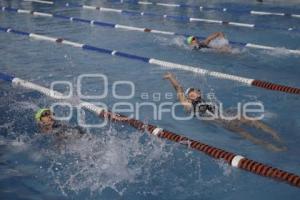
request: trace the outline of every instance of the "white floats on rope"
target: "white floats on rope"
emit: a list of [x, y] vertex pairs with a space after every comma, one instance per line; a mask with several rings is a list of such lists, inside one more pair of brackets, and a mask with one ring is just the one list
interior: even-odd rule
[[238, 155], [237, 155], [232, 159], [231, 164], [232, 166], [236, 168], [239, 168], [239, 164], [241, 161], [241, 159], [242, 161], [245, 157]]
[[150, 64], [153, 64], [169, 68], [178, 69], [186, 71], [190, 71], [197, 74], [206, 75], [221, 79], [225, 79], [239, 82], [247, 85], [251, 85], [254, 80], [254, 79], [245, 78], [243, 77], [226, 74], [218, 72], [210, 71], [205, 69], [197, 68], [191, 66], [174, 63], [156, 59], [151, 58], [149, 61]]
[[254, 27], [254, 24], [250, 24], [240, 23], [233, 22], [229, 22], [230, 25], [236, 26], [240, 26], [252, 28]]
[[85, 45], [80, 43], [79, 43], [66, 40], [64, 40], [63, 39], [62, 44], [64, 44], [75, 47], [80, 48], [81, 48]]
[[108, 8], [100, 7], [99, 11], [100, 9], [100, 11], [113, 12], [121, 13], [123, 11], [119, 9]]
[[[67, 100], [68, 98], [61, 93], [36, 84], [19, 78], [13, 78], [12, 80], [12, 84], [16, 86], [20, 86], [24, 88], [29, 89], [40, 92], [41, 93], [47, 96], [57, 100]], [[89, 110], [99, 115], [100, 113], [106, 109], [99, 107], [98, 107], [91, 103], [83, 101], [79, 101], [79, 104], [75, 106], [80, 106]]]
[[268, 12], [256, 11], [252, 11], [249, 13], [256, 15], [271, 15], [284, 16], [284, 13], [273, 13], [275, 12], [271, 13], [273, 12]]
[[[248, 44], [247, 42], [246, 47], [259, 49], [270, 50], [275, 50], [276, 48], [268, 46], [260, 45], [249, 43]], [[299, 54], [300, 52], [300, 50], [282, 49], [285, 51], [290, 52], [288, 53]]]
[[57, 38], [55, 38], [51, 37], [38, 34], [31, 33], [30, 32], [29, 37], [39, 40], [45, 40], [53, 42], [56, 42]]
[[[185, 33], [183, 34], [173, 32], [158, 30], [156, 30], [148, 28], [143, 28], [118, 24], [116, 24], [105, 22], [93, 20], [84, 19], [66, 16], [52, 14], [52, 13], [37, 12], [29, 10], [18, 9], [9, 7], [2, 7], [1, 11], [13, 12], [25, 14], [30, 14], [35, 16], [44, 17], [51, 17], [55, 18], [60, 19], [77, 22], [86, 23], [93, 25], [118, 29], [122, 29], [132, 31], [146, 32], [159, 34], [170, 35], [176, 35], [186, 37], [190, 35]], [[229, 41], [231, 45], [232, 44], [233, 44], [244, 47], [269, 50], [274, 50], [282, 47], [274, 47], [263, 45], [250, 43], [246, 43], [233, 41]], [[300, 55], [300, 50], [295, 50], [284, 48], [281, 49], [289, 53], [296, 54]], [[195, 36], [199, 38], [203, 38], [205, 37], [199, 36]]]
[[161, 3], [156, 3], [156, 5], [164, 6], [169, 7], [180, 7], [180, 5], [179, 4], [175, 4]]
[[[12, 80], [12, 84], [15, 86], [20, 86], [24, 88], [29, 89], [40, 92], [41, 93], [47, 96], [57, 100], [68, 100], [68, 97], [57, 91], [53, 90], [47, 88], [36, 84], [19, 78], [13, 78]], [[83, 101], [79, 101], [78, 105], [75, 106], [80, 106], [89, 110], [99, 115], [100, 114], [106, 109], [99, 107], [98, 107], [91, 103]]]
[[34, 12], [33, 15], [38, 16], [49, 17], [53, 17], [53, 14], [41, 12]]
[[14, 78], [12, 81], [13, 85], [17, 86], [21, 86], [27, 89], [31, 89], [39, 92], [44, 94], [45, 95], [55, 99], [61, 100], [66, 98], [64, 96], [62, 93], [52, 90], [49, 89], [38, 85], [22, 79], [18, 78]]
[[22, 1], [28, 2], [32, 2], [36, 3], [47, 4], [51, 5], [55, 3], [51, 1], [35, 0], [24, 0]]
[[120, 29], [132, 30], [137, 31], [144, 32], [145, 28], [140, 28], [129, 26], [122, 25], [118, 24], [117, 25], [116, 23], [115, 28]]

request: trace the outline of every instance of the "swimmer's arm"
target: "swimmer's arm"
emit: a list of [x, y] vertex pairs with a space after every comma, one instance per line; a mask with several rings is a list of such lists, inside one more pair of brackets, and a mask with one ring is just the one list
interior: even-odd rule
[[116, 113], [113, 113], [109, 111], [103, 111], [100, 115], [100, 116], [105, 118], [106, 119], [114, 120], [119, 121], [128, 121], [130, 118], [126, 116], [121, 115]]
[[184, 106], [185, 110], [187, 111], [191, 110], [192, 106], [191, 104], [186, 98], [184, 94], [184, 92], [183, 88], [172, 73], [168, 73], [164, 76], [164, 80], [165, 79], [169, 80], [176, 91], [177, 95], [178, 98], [180, 103]]
[[223, 37], [224, 39], [224, 34], [221, 32], [217, 32], [215, 33], [214, 33], [209, 36], [203, 41], [202, 42], [206, 45], [207, 45], [213, 40], [219, 37]]

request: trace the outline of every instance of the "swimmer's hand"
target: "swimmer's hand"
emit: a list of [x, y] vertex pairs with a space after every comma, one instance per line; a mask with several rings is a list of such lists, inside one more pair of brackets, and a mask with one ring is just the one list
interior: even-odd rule
[[174, 75], [172, 73], [168, 72], [164, 75], [164, 77], [163, 78], [167, 80], [174, 78]]
[[105, 119], [110, 119], [120, 121], [125, 121], [129, 119], [129, 118], [125, 116], [121, 116], [118, 114], [113, 113], [109, 112], [105, 112], [104, 111], [103, 116]]

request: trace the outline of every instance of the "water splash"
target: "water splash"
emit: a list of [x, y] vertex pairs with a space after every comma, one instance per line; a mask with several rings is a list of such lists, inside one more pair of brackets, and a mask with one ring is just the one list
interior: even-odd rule
[[168, 38], [160, 36], [155, 36], [155, 41], [159, 43], [161, 44], [159, 45], [168, 46], [174, 46], [185, 49], [190, 49], [189, 45], [187, 45], [185, 37], [181, 36], [176, 37], [169, 39], [171, 38]]
[[213, 40], [209, 43], [209, 47], [214, 48], [220, 48], [224, 47], [229, 46], [229, 41], [226, 39], [222, 37], [219, 37]]
[[110, 188], [114, 190], [120, 195], [127, 189], [121, 185], [135, 182], [135, 178], [145, 171], [149, 170], [152, 166], [152, 162], [163, 162], [163, 158], [169, 155], [163, 151], [165, 144], [153, 138], [146, 138], [143, 134], [134, 132], [125, 137], [120, 138], [115, 130], [111, 129], [104, 133], [97, 134], [106, 134], [101, 137], [93, 135], [89, 135], [78, 140], [71, 140], [55, 149], [43, 149], [43, 154], [48, 157], [51, 161], [47, 171], [55, 181], [57, 186], [65, 196], [70, 192], [78, 193], [83, 190], [89, 190], [91, 194], [102, 192], [105, 188]]
[[[9, 139], [0, 137], [0, 141], [7, 146], [7, 159], [16, 159], [19, 163], [14, 165], [14, 168], [25, 174], [30, 172], [34, 174], [34, 181], [42, 182], [44, 187], [53, 189], [60, 195], [64, 195], [68, 198], [77, 199], [81, 199], [82, 195], [86, 195], [90, 198], [94, 198], [105, 194], [108, 189], [113, 192], [118, 196], [128, 199], [134, 193], [141, 197], [146, 197], [149, 195], [162, 197], [175, 192], [180, 197], [184, 198], [203, 195], [208, 196], [205, 191], [209, 188], [222, 184], [223, 177], [212, 175], [205, 177], [208, 171], [202, 171], [201, 160], [201, 156], [197, 153], [183, 148], [179, 145], [173, 143], [169, 143], [155, 137], [152, 137], [145, 133], [134, 131], [129, 131], [123, 127], [115, 126], [104, 129], [91, 130], [92, 134], [82, 138], [72, 138], [67, 141], [58, 141], [50, 135], [43, 135], [33, 132], [33, 122], [32, 118], [28, 117], [27, 123], [15, 123], [4, 127], [12, 127]], [[20, 104], [16, 103], [10, 104], [9, 112], [15, 109], [17, 113], [27, 112], [36, 108], [35, 104], [25, 103]]]

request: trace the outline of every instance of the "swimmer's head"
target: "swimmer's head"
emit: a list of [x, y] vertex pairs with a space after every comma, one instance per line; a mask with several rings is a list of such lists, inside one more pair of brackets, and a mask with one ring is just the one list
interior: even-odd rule
[[43, 108], [43, 109], [38, 110], [35, 115], [35, 119], [37, 122], [38, 123], [45, 126], [49, 126], [53, 125], [54, 121], [53, 116], [54, 115], [51, 111], [51, 110], [47, 108]]
[[196, 44], [198, 40], [197, 39], [195, 36], [190, 36], [187, 38], [187, 42], [189, 45], [193, 45]]
[[193, 88], [188, 88], [185, 92], [186, 99], [187, 98], [193, 101], [194, 101], [200, 98], [201, 98], [201, 91], [199, 89]]

